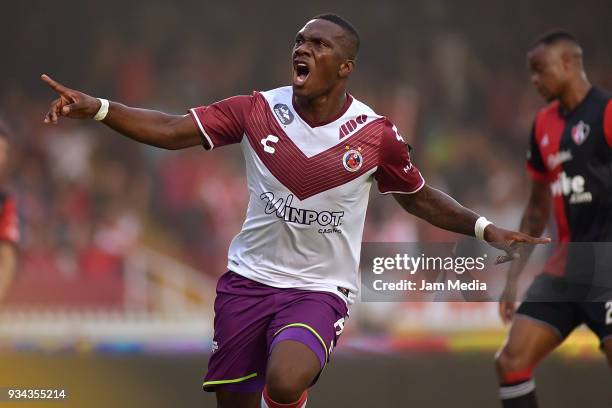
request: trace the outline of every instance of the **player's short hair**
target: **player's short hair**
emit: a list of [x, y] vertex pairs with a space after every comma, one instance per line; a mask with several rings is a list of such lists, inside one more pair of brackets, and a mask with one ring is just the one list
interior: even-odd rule
[[360, 37], [357, 31], [353, 25], [347, 20], [336, 14], [328, 13], [320, 14], [311, 19], [320, 19], [332, 22], [342, 28], [347, 35], [351, 46], [353, 49], [349, 51], [352, 58], [356, 58], [359, 50], [360, 44]]
[[563, 30], [555, 30], [546, 33], [540, 36], [533, 44], [531, 48], [534, 48], [540, 45], [544, 45], [548, 46], [556, 44], [562, 42], [568, 42], [580, 47], [579, 43], [575, 36], [567, 31]]

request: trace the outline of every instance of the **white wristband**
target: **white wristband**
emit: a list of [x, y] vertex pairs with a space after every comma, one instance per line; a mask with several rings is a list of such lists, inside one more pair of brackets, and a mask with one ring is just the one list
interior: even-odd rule
[[100, 109], [98, 111], [95, 115], [94, 118], [96, 121], [100, 121], [104, 120], [108, 113], [109, 107], [109, 101], [106, 99], [101, 98], [97, 98], [101, 103]]
[[484, 241], [484, 231], [486, 227], [492, 223], [486, 219], [487, 218], [481, 216], [476, 220], [475, 227], [475, 237], [479, 240]]

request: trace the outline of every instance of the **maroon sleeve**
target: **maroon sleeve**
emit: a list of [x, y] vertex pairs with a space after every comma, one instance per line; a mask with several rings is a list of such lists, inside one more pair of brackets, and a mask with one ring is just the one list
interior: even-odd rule
[[8, 241], [17, 244], [19, 241], [19, 234], [17, 214], [15, 202], [12, 198], [7, 198], [0, 206], [0, 241]]
[[608, 146], [612, 147], [612, 99], [610, 99], [606, 107], [604, 114], [604, 133]]
[[379, 151], [379, 158], [378, 167], [374, 175], [378, 183], [379, 190], [382, 194], [393, 193], [406, 193], [410, 194], [418, 191], [425, 185], [425, 181], [416, 167], [411, 162], [409, 152], [410, 147], [404, 140], [402, 136], [397, 132], [397, 128], [387, 120], [382, 136]]
[[244, 127], [245, 121], [251, 111], [254, 95], [249, 96], [241, 95], [225, 99], [207, 106], [203, 106], [190, 109], [189, 113], [199, 129], [203, 145], [206, 150], [210, 150], [222, 146], [240, 142], [244, 133]]

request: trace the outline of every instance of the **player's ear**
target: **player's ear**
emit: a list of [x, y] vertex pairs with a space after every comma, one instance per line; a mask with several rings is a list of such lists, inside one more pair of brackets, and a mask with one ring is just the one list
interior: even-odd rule
[[352, 72], [356, 63], [352, 60], [345, 60], [340, 66], [340, 68], [338, 74], [340, 78], [347, 78]]
[[570, 54], [565, 50], [564, 50], [561, 55], [561, 64], [565, 73], [568, 73], [573, 67], [573, 60]]

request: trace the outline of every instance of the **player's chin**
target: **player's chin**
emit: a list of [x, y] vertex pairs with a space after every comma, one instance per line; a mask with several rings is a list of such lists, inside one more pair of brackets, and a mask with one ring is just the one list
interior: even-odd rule
[[294, 84], [292, 85], [293, 91], [293, 95], [299, 97], [306, 98], [311, 94], [306, 87], [299, 85]]
[[317, 83], [316, 78], [312, 73], [305, 75], [300, 76], [294, 73], [292, 80], [292, 86], [294, 95], [307, 98], [313, 96], [316, 92]]
[[294, 82], [292, 85], [293, 90], [293, 94], [298, 97], [310, 99], [314, 97], [317, 93], [312, 84], [304, 83], [298, 83]]
[[556, 97], [552, 91], [551, 93], [548, 89], [541, 87], [540, 87], [537, 89], [539, 94], [548, 102], [551, 102], [555, 100], [557, 98]]

